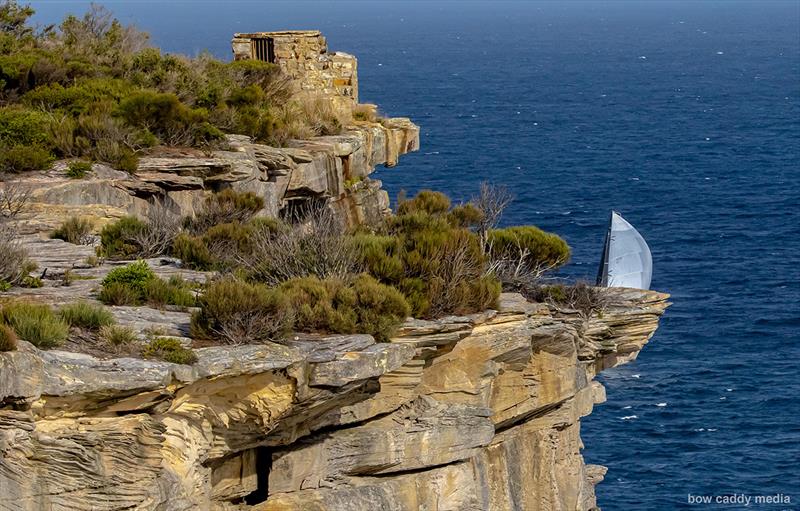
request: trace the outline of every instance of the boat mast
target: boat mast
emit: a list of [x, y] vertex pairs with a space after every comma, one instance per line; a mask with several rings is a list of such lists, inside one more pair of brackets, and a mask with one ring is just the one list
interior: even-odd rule
[[608, 283], [608, 274], [609, 256], [611, 232], [613, 221], [614, 211], [612, 210], [610, 217], [602, 254], [596, 282], [597, 286], [607, 287]]

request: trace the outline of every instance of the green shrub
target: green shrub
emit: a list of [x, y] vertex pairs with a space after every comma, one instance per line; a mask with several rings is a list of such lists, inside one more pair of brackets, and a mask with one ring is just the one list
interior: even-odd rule
[[93, 222], [87, 218], [72, 216], [65, 221], [62, 225], [51, 234], [51, 238], [56, 239], [60, 239], [73, 244], [86, 244], [89, 240], [89, 236], [93, 227]]
[[142, 355], [147, 358], [157, 358], [175, 364], [190, 365], [197, 361], [197, 357], [194, 352], [190, 349], [183, 347], [179, 339], [167, 337], [157, 337], [150, 342], [142, 351]]
[[[48, 132], [49, 119], [46, 113], [12, 106], [0, 108], [0, 172], [19, 172], [45, 169], [49, 167], [53, 160], [53, 156], [50, 150]], [[0, 84], [2, 80], [3, 69], [0, 65]]]
[[61, 319], [71, 326], [92, 330], [98, 330], [102, 327], [113, 325], [115, 322], [114, 316], [106, 309], [102, 306], [93, 304], [83, 301], [79, 301], [74, 303], [63, 306], [59, 309], [59, 315]]
[[144, 290], [144, 300], [149, 306], [160, 308], [169, 305], [184, 307], [194, 306], [196, 301], [194, 295], [191, 291], [191, 284], [186, 281], [180, 276], [173, 276], [167, 281], [159, 278], [150, 280], [146, 282]]
[[[253, 249], [252, 237], [254, 228], [249, 225], [236, 222], [217, 224], [209, 228], [203, 235], [203, 241], [210, 251], [220, 263], [225, 263], [229, 266], [233, 265], [239, 257], [248, 255]], [[256, 229], [265, 229], [274, 230], [275, 221], [256, 221]]]
[[518, 261], [531, 270], [538, 268], [556, 268], [561, 266], [569, 260], [570, 254], [570, 248], [564, 240], [555, 234], [545, 232], [534, 226], [516, 226], [500, 229], [490, 230], [488, 234], [489, 253], [493, 260], [509, 259], [516, 262]]
[[203, 233], [212, 227], [220, 224], [233, 223], [245, 224], [264, 208], [264, 199], [251, 192], [237, 192], [231, 189], [226, 189], [207, 197], [201, 210], [190, 222], [190, 226], [196, 233]]
[[454, 207], [448, 214], [448, 218], [454, 226], [468, 228], [478, 226], [485, 219], [485, 214], [472, 204], [467, 203]]
[[109, 305], [138, 305], [145, 303], [154, 307], [162, 307], [166, 305], [173, 305], [183, 307], [192, 306], [196, 303], [191, 289], [192, 285], [179, 276], [173, 276], [168, 281], [158, 278], [153, 270], [149, 267], [145, 261], [138, 261], [127, 265], [114, 269], [106, 275], [102, 282], [102, 288], [98, 296], [99, 300]]
[[100, 254], [111, 259], [127, 259], [140, 253], [142, 249], [141, 245], [135, 240], [147, 230], [147, 224], [135, 217], [129, 216], [123, 218], [104, 227], [100, 234], [101, 241]]
[[[424, 191], [413, 199], [403, 201], [397, 215], [387, 221], [386, 235], [359, 234], [354, 237], [363, 263], [371, 274], [382, 282], [395, 287], [405, 296], [415, 317], [436, 317], [447, 314], [469, 314], [495, 306], [501, 289], [498, 280], [489, 273], [488, 261], [477, 235], [460, 226], [461, 222], [455, 221], [446, 196], [435, 192]], [[467, 216], [462, 209], [457, 215]]]
[[331, 333], [364, 333], [373, 335], [379, 342], [386, 342], [410, 313], [410, 307], [401, 293], [394, 288], [381, 284], [369, 275], [361, 274], [349, 285], [340, 280], [321, 280], [314, 277], [295, 279], [286, 282], [280, 288], [287, 296], [294, 312], [296, 330], [301, 331]]
[[169, 145], [206, 145], [223, 137], [223, 132], [208, 123], [208, 112], [203, 109], [193, 109], [181, 102], [179, 98], [173, 93], [163, 93], [146, 90], [131, 94], [121, 101], [116, 113], [130, 126], [146, 130], [163, 142]]
[[43, 170], [48, 168], [54, 159], [48, 149], [36, 145], [30, 146], [8, 146], [0, 144], [0, 172], [8, 172], [15, 173], [38, 170]]
[[400, 201], [397, 210], [398, 215], [407, 215], [415, 213], [426, 213], [429, 215], [435, 215], [444, 214], [449, 211], [451, 203], [449, 198], [444, 193], [428, 190], [422, 190], [412, 199], [404, 200]]
[[49, 142], [48, 133], [49, 117], [45, 112], [13, 106], [0, 108], [0, 144], [12, 147], [35, 146], [45, 147]]
[[0, 324], [0, 352], [16, 351], [18, 344], [18, 339], [16, 334], [13, 329], [6, 325]]
[[98, 337], [106, 343], [116, 348], [129, 346], [137, 342], [138, 339], [136, 334], [133, 329], [127, 326], [113, 325], [109, 325], [99, 328]]
[[212, 269], [215, 259], [202, 239], [185, 233], [180, 233], [174, 240], [172, 246], [171, 255], [181, 260], [184, 267], [191, 269], [203, 271]]
[[102, 282], [104, 287], [114, 284], [125, 284], [133, 289], [142, 297], [144, 297], [147, 284], [158, 277], [145, 261], [140, 260], [124, 266], [115, 268], [106, 275]]
[[41, 288], [44, 284], [41, 278], [29, 275], [25, 275], [20, 282], [20, 286], [26, 288]]
[[55, 314], [49, 305], [24, 302], [9, 302], [2, 305], [0, 312], [0, 322], [9, 326], [14, 330], [18, 337], [42, 349], [54, 348], [61, 345], [67, 338], [69, 334], [69, 325]]
[[74, 179], [81, 179], [85, 177], [87, 173], [91, 172], [92, 168], [92, 163], [87, 161], [73, 161], [69, 163], [65, 173], [66, 173], [67, 177]]
[[105, 304], [115, 306], [138, 305], [141, 301], [141, 293], [129, 284], [118, 282], [103, 285], [98, 295], [98, 299]]
[[260, 284], [252, 284], [232, 278], [226, 278], [209, 284], [204, 293], [197, 299], [201, 310], [192, 317], [191, 326], [191, 335], [196, 338], [217, 340], [230, 344], [255, 343], [281, 338], [290, 331], [293, 320], [289, 303], [283, 293]]
[[[173, 242], [171, 255], [180, 259], [185, 267], [197, 270], [228, 269], [236, 267], [241, 259], [248, 256], [253, 250], [253, 242], [252, 237], [255, 228], [250, 225], [244, 225], [236, 222], [213, 225], [199, 237], [183, 233], [177, 236]], [[270, 229], [274, 222], [256, 222], [258, 229]]]

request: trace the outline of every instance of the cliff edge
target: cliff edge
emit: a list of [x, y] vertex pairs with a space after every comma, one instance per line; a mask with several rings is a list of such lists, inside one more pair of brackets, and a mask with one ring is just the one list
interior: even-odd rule
[[[669, 296], [651, 290], [609, 289], [602, 312], [589, 313], [527, 300], [520, 294], [503, 293], [495, 310], [429, 320], [408, 318], [389, 342], [378, 343], [371, 335], [297, 334], [279, 343], [210, 346], [189, 338], [191, 317], [198, 307], [114, 306], [105, 309], [116, 324], [140, 338], [166, 336], [193, 349], [194, 364], [185, 365], [143, 358], [118, 358], [120, 352], [91, 345], [94, 338], [72, 335], [59, 349], [43, 350], [21, 339], [12, 351], [0, 351], [0, 511], [223, 510], [411, 511], [416, 510], [595, 510], [594, 486], [604, 477], [604, 468], [583, 463], [579, 421], [604, 399], [604, 388], [592, 380], [598, 372], [634, 359], [656, 330]], [[100, 225], [128, 215], [144, 215], [152, 208], [165, 206], [175, 214], [191, 218], [207, 197], [227, 188], [264, 198], [260, 216], [288, 218], [310, 206], [328, 205], [346, 225], [379, 224], [389, 212], [387, 194], [369, 176], [376, 165], [394, 166], [401, 155], [419, 148], [419, 128], [406, 118], [378, 119], [371, 114], [346, 126], [342, 134], [290, 141], [282, 148], [268, 146], [241, 135], [227, 135], [225, 149], [163, 147], [140, 158], [134, 171], [126, 173], [95, 162], [84, 178], [68, 177], [66, 160], [47, 170], [27, 172], [13, 183], [29, 192], [27, 207], [14, 221], [20, 245], [42, 273], [28, 286], [7, 286], [3, 299], [59, 306], [79, 301], [98, 306], [98, 284], [122, 262], [95, 258], [96, 236], [73, 244], [45, 236], [70, 216], [88, 217]], [[314, 90], [351, 109], [359, 97], [355, 57], [329, 52], [318, 31], [238, 33], [232, 42], [236, 60], [258, 59], [277, 64], [305, 89]], [[216, 274], [190, 270], [176, 259], [164, 256], [144, 261], [158, 278], [181, 277], [195, 291]]]
[[[335, 336], [277, 344], [197, 348], [198, 362], [191, 367], [137, 359], [101, 360], [85, 354], [39, 350], [23, 341], [19, 351], [0, 354], [0, 510], [74, 509], [79, 510], [147, 509], [360, 510], [506, 510], [510, 509], [585, 510], [596, 508], [593, 486], [602, 479], [603, 467], [585, 465], [581, 455], [580, 418], [605, 399], [603, 386], [591, 380], [600, 370], [633, 360], [652, 335], [667, 304], [665, 293], [615, 289], [603, 315], [586, 318], [575, 312], [527, 302], [518, 294], [502, 294], [500, 310], [432, 321], [408, 320], [391, 343], [377, 343], [368, 335]], [[151, 316], [141, 310], [116, 310], [121, 321], [141, 326], [149, 321], [179, 330], [188, 325], [188, 314], [151, 311]]]

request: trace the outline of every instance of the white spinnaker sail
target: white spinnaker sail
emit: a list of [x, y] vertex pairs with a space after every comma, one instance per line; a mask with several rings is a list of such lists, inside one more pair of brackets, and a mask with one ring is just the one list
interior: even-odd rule
[[600, 270], [601, 274], [597, 284], [609, 287], [623, 287], [643, 289], [649, 289], [652, 276], [652, 257], [648, 245], [638, 231], [619, 214], [612, 211], [611, 222], [606, 242], [604, 255]]

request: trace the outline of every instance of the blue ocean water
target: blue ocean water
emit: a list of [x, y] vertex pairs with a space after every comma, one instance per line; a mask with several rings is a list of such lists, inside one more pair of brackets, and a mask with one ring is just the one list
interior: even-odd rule
[[[152, 32], [156, 43], [170, 51], [193, 53], [206, 49], [222, 57], [229, 56], [232, 32], [317, 27], [327, 35], [331, 48], [358, 55], [362, 101], [376, 102], [386, 114], [408, 116], [422, 126], [422, 151], [402, 158], [400, 166], [376, 173], [390, 192], [441, 189], [458, 199], [468, 199], [483, 179], [510, 187], [518, 198], [505, 216], [505, 223], [532, 223], [565, 236], [575, 252], [566, 276], [594, 278], [609, 210], [617, 209], [642, 232], [652, 247], [655, 268], [653, 288], [671, 293], [673, 303], [654, 338], [634, 363], [603, 373], [609, 401], [582, 422], [586, 461], [610, 467], [605, 481], [598, 488], [599, 503], [606, 511], [710, 508], [687, 503], [687, 495], [789, 494], [790, 505], [751, 506], [747, 509], [800, 509], [800, 415], [798, 375], [800, 308], [800, 12], [799, 2], [533, 2], [377, 1], [319, 2], [173, 1], [108, 2], [120, 17]], [[87, 3], [34, 1], [41, 22], [54, 22], [66, 12], [82, 11]]]

